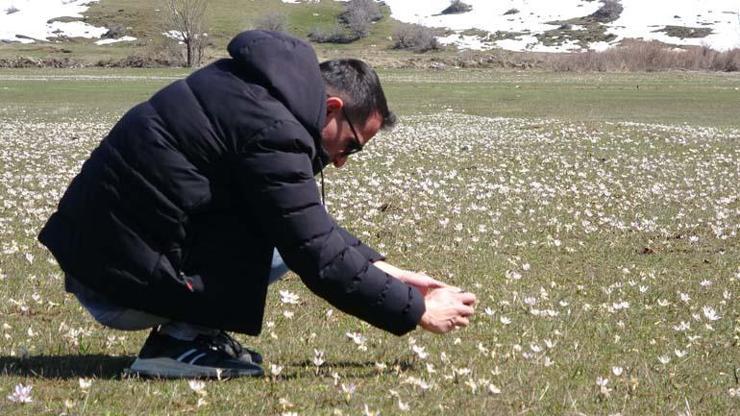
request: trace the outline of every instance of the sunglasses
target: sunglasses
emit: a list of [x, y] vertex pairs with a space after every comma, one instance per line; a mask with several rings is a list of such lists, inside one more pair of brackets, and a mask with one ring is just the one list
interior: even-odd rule
[[360, 143], [357, 133], [343, 106], [341, 110], [344, 117], [348, 123], [353, 134], [354, 139], [350, 141], [342, 153], [342, 155], [347, 156], [357, 153], [363, 150], [364, 145]]

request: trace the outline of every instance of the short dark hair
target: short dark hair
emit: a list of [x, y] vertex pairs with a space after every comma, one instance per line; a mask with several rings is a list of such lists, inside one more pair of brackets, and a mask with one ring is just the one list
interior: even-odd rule
[[390, 129], [396, 124], [396, 115], [388, 109], [387, 102], [377, 74], [369, 64], [357, 59], [338, 59], [325, 61], [320, 64], [321, 74], [326, 85], [327, 93], [342, 98], [345, 103], [347, 112], [354, 121], [364, 124], [373, 112], [378, 112], [382, 117], [381, 129]]

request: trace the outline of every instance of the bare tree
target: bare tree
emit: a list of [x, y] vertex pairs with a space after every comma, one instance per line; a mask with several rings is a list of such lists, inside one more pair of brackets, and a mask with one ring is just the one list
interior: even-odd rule
[[200, 64], [206, 44], [206, 12], [207, 0], [165, 0], [168, 13], [166, 17], [166, 24], [178, 39], [185, 45], [186, 61], [187, 66], [194, 67]]

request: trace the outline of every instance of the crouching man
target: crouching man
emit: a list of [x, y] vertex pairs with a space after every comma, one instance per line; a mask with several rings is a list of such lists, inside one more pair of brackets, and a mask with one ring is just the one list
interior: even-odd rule
[[325, 209], [314, 177], [330, 162], [340, 168], [352, 154], [360, 151], [379, 130], [393, 126], [396, 117], [389, 110], [377, 74], [366, 64], [357, 60], [334, 60], [319, 64], [312, 48], [304, 42], [280, 33], [253, 31], [239, 34], [228, 45], [229, 58], [219, 60], [170, 85], [127, 112], [93, 152], [71, 184], [38, 238], [54, 254], [66, 276], [65, 285], [101, 325], [123, 330], [152, 329], [131, 370], [142, 375], [157, 377], [230, 377], [263, 375], [260, 353], [241, 347], [225, 330], [254, 335], [261, 331], [267, 286], [292, 269], [312, 291], [342, 311], [399, 336], [418, 326], [440, 334], [468, 324], [476, 297], [424, 275], [398, 269], [335, 222]]

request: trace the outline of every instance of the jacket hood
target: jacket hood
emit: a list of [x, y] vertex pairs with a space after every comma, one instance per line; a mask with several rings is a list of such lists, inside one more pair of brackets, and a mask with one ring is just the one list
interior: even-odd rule
[[256, 30], [242, 32], [232, 39], [228, 46], [228, 51], [232, 58], [245, 67], [251, 79], [268, 89], [269, 93], [284, 105], [314, 138], [317, 142], [317, 150], [321, 159], [325, 158], [320, 135], [326, 116], [326, 91], [315, 52], [310, 45], [305, 42], [282, 33]]

